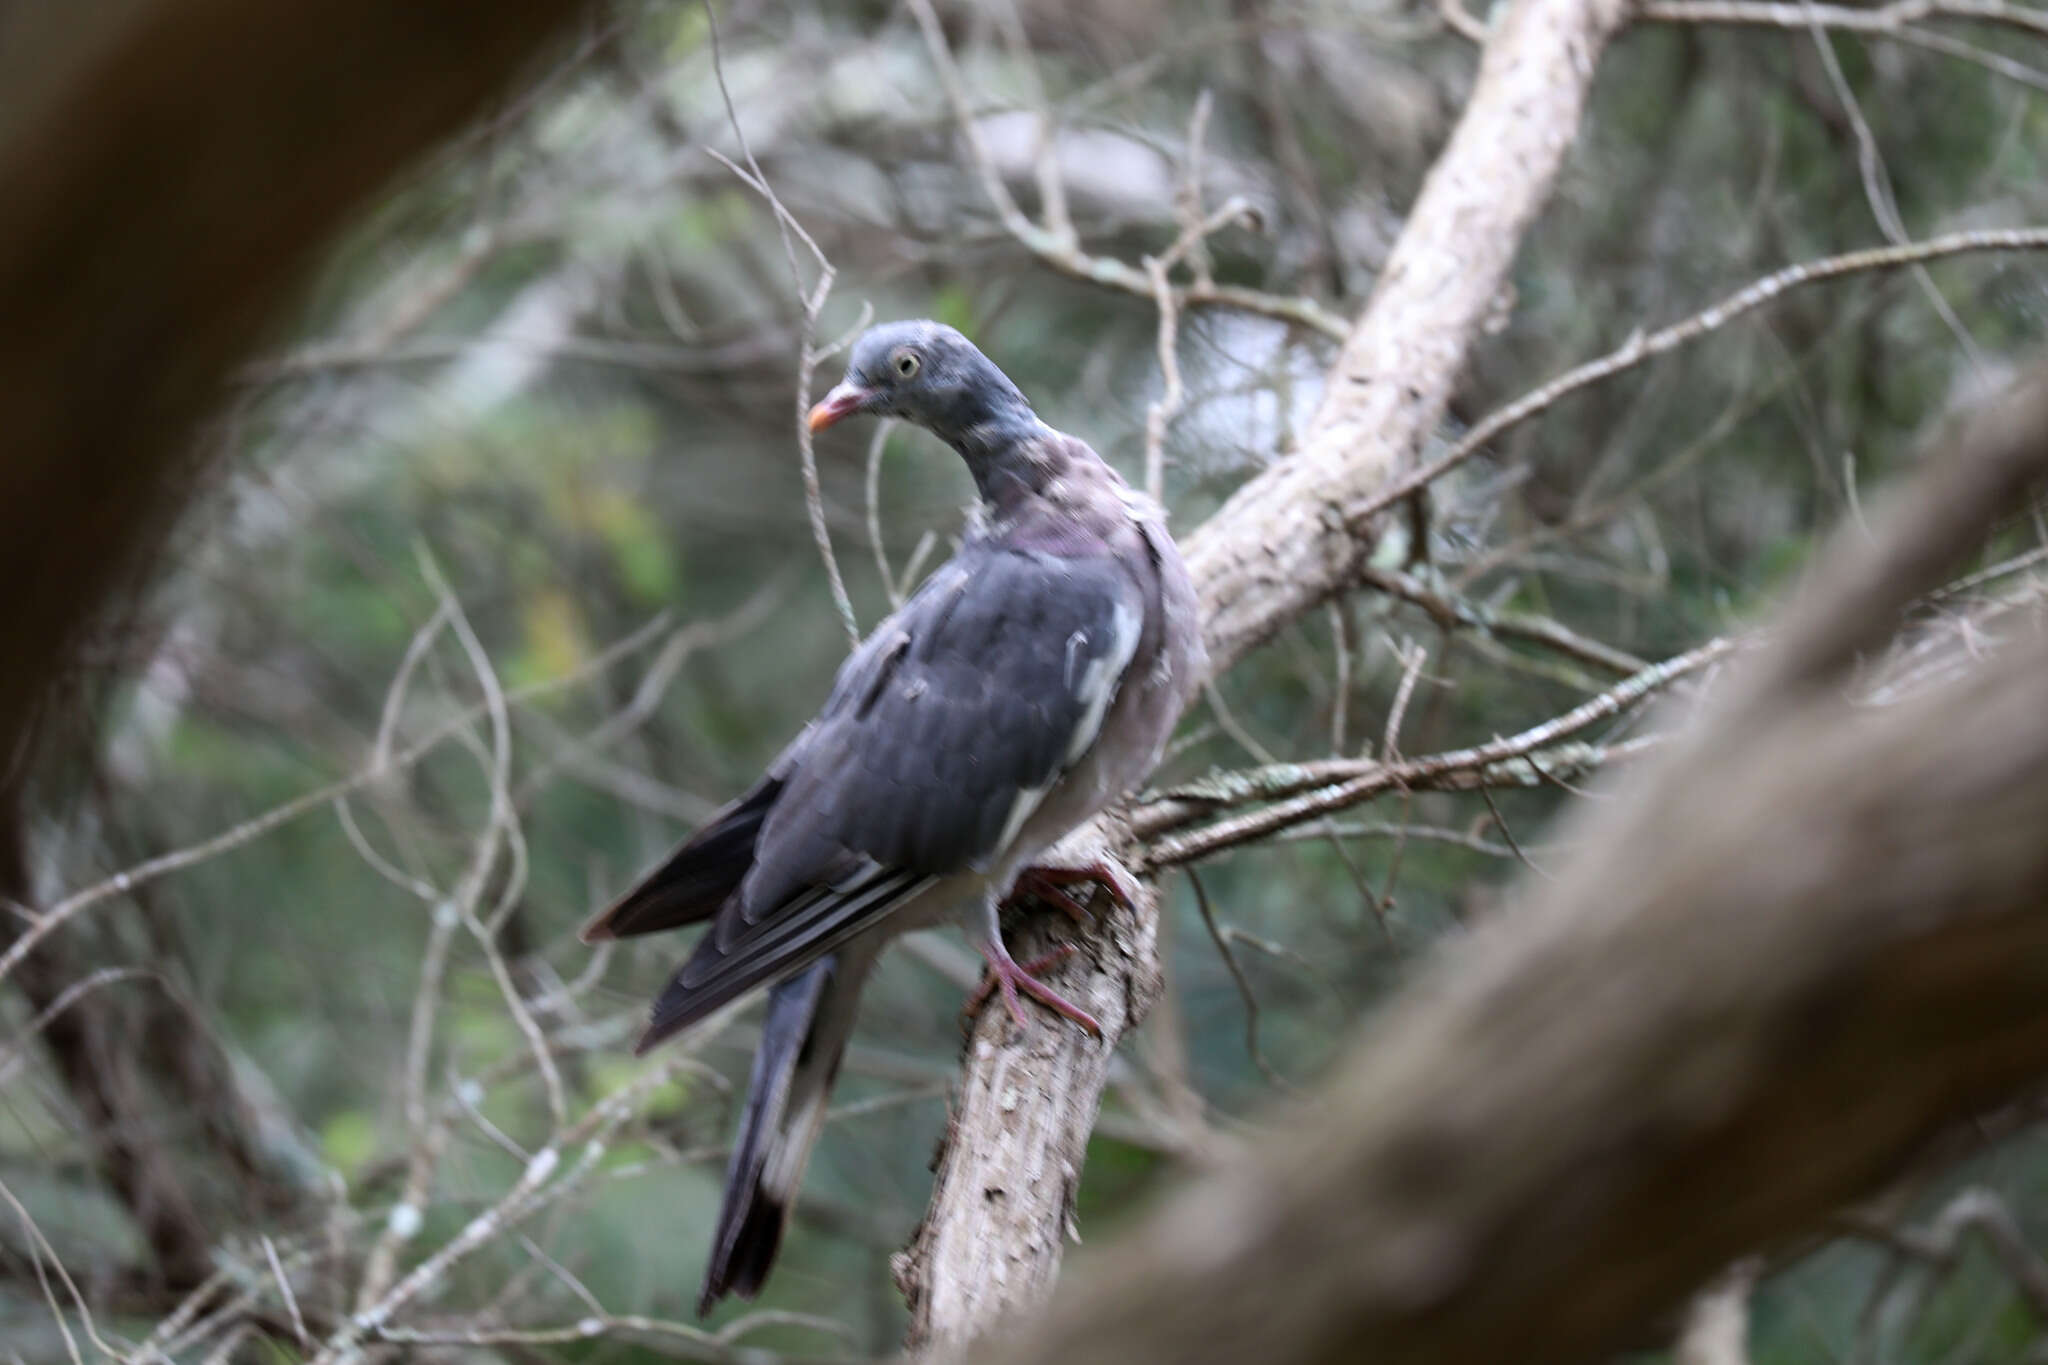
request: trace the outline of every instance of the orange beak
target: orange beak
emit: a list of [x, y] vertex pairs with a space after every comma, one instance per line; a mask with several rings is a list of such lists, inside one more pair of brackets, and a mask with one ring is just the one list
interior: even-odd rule
[[869, 391], [849, 383], [842, 382], [831, 390], [808, 411], [807, 423], [811, 433], [819, 432], [860, 411], [871, 396]]

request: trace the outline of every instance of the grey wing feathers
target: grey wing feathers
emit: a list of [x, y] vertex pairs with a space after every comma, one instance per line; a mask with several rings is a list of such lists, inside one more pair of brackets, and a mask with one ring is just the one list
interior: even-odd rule
[[584, 942], [637, 936], [711, 919], [741, 882], [753, 862], [755, 843], [762, 825], [783, 785], [773, 774], [717, 814], [625, 894], [586, 924], [580, 934]]
[[1139, 641], [1146, 596], [1126, 568], [1108, 556], [1071, 558], [984, 545], [968, 547], [849, 658], [821, 715], [776, 766], [782, 788], [760, 827], [750, 871], [658, 1003], [642, 1051], [759, 984], [780, 978], [868, 927], [942, 876], [990, 866], [1057, 778], [1091, 745]]
[[706, 935], [654, 1002], [646, 1028], [634, 1047], [639, 1056], [758, 986], [781, 979], [820, 956], [839, 947], [930, 884], [933, 878], [880, 867], [851, 885], [814, 888], [789, 907], [787, 917], [771, 916], [757, 934], [742, 935], [729, 947], [721, 945], [718, 930]]
[[[1119, 565], [1106, 558], [1077, 560], [996, 549], [955, 561], [888, 632], [899, 641], [881, 674], [822, 718], [801, 771], [790, 774], [790, 799], [777, 810], [830, 812], [817, 832], [885, 864], [943, 873], [982, 865], [1006, 843], [1022, 797], [1032, 803], [1092, 740], [1139, 637], [1143, 596]], [[799, 821], [782, 828], [772, 819], [764, 837], [803, 834]]]

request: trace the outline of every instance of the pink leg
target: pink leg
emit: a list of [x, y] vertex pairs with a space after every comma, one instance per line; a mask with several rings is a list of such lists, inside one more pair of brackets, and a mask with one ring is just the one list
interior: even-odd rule
[[1017, 963], [1008, 950], [1000, 931], [1000, 902], [996, 894], [990, 894], [983, 902], [985, 934], [979, 946], [988, 966], [984, 980], [963, 1011], [969, 1019], [987, 1001], [992, 991], [1000, 990], [1008, 1013], [1021, 1029], [1028, 1026], [1019, 998], [1021, 992], [1076, 1023], [1093, 1036], [1101, 1036], [1101, 1027], [1094, 1017], [1038, 980], [1034, 973], [1063, 959], [1074, 950], [1066, 944], [1024, 966]]
[[1062, 960], [1074, 951], [1072, 945], [1064, 945], [1026, 964], [1017, 964], [998, 936], [981, 948], [988, 965], [984, 979], [964, 1008], [963, 1015], [970, 1019], [998, 988], [1010, 1015], [1019, 1028], [1029, 1028], [1019, 997], [1020, 992], [1076, 1023], [1092, 1036], [1101, 1036], [1101, 1027], [1091, 1014], [1069, 1001], [1038, 979], [1034, 974]]

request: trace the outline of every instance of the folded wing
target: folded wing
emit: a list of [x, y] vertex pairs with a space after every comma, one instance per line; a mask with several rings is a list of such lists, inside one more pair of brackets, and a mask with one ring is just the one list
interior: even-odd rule
[[[695, 950], [657, 1001], [639, 1050], [644, 1051], [758, 985], [782, 978], [878, 922], [942, 877], [991, 866], [1061, 774], [1090, 749], [1131, 662], [1143, 625], [1145, 595], [1126, 567], [1107, 555], [1072, 558], [985, 544], [969, 545], [866, 641], [843, 666], [823, 712], [776, 763], [765, 786], [777, 784], [754, 832], [750, 863]], [[621, 923], [634, 926], [702, 910], [701, 880], [678, 856], [655, 873], [682, 888]], [[751, 818], [742, 801], [721, 817], [733, 824]]]
[[781, 781], [771, 776], [716, 814], [654, 870], [582, 928], [581, 937], [586, 942], [631, 937], [688, 925], [712, 918], [740, 884], [754, 861], [755, 846], [763, 822], [783, 787]]

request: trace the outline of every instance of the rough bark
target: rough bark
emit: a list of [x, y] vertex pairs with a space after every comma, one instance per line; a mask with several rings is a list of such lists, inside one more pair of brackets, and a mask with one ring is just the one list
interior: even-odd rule
[[[1045, 977], [1098, 1019], [1105, 1032], [1100, 1039], [1042, 1017], [1020, 1031], [997, 1001], [980, 1011], [966, 1049], [969, 1060], [938, 1159], [933, 1202], [907, 1250], [896, 1261], [898, 1283], [912, 1311], [911, 1350], [957, 1347], [1009, 1311], [1039, 1303], [1050, 1293], [1071, 1224], [1073, 1203], [1116, 1039], [1136, 1025], [1160, 995], [1157, 898], [1149, 884], [1133, 909], [1109, 908], [1074, 957]], [[1019, 956], [1027, 960], [1074, 936], [1068, 931], [1050, 935], [1043, 917], [1012, 938]], [[1071, 843], [1056, 850], [1061, 860], [1081, 864], [1108, 848]]]
[[[1576, 130], [1598, 56], [1625, 12], [1621, 0], [1515, 0], [1487, 44], [1468, 106], [1415, 204], [1382, 276], [1338, 358], [1303, 449], [1247, 484], [1184, 545], [1202, 600], [1212, 665], [1220, 670], [1297, 615], [1355, 578], [1371, 547], [1338, 513], [1412, 466], [1442, 416], [1472, 343], [1501, 290], [1523, 234], [1546, 198]], [[1157, 979], [1156, 926], [1112, 921], [1055, 980], [1080, 1001], [1129, 1001], [1104, 1015], [1105, 1037], [1097, 1041], [1048, 1027], [1004, 1044], [979, 1029], [964, 1061], [961, 1101], [940, 1157], [932, 1207], [897, 1271], [913, 1312], [911, 1348], [962, 1340], [987, 1327], [996, 1311], [1037, 1300], [1056, 1276], [1070, 1222], [1075, 1170], [1098, 1111], [1107, 1054], [1150, 1006], [1150, 994], [1129, 995], [1124, 983]], [[1056, 1177], [1031, 1190], [1019, 1173], [1042, 1166]], [[999, 1184], [1004, 1198], [981, 1197]]]
[[1184, 546], [1207, 612], [1206, 638], [1218, 672], [1327, 595], [1354, 582], [1372, 546], [1343, 512], [1410, 468], [1441, 420], [1478, 330], [1506, 287], [1509, 268], [1577, 132], [1598, 57], [1627, 10], [1623, 0], [1518, 0], [1502, 9], [1486, 45], [1471, 99], [1425, 183], [1363, 313], [1342, 348], [1301, 450], [1241, 487]]
[[1896, 1171], [1944, 1124], [2037, 1086], [2048, 1061], [2048, 789], [2047, 628], [1955, 681], [1882, 708], [1850, 701], [1847, 685], [1862, 653], [1895, 627], [1898, 611], [2048, 468], [2048, 370], [1902, 497], [1872, 542], [1857, 534], [1835, 551], [1760, 658], [1657, 760], [1634, 773], [1614, 800], [1588, 804], [1562, 844], [1579, 851], [1482, 930], [1447, 948], [1371, 1027], [1320, 1099], [1281, 1117], [1248, 1157], [1185, 1189], [1142, 1226], [1068, 1277], [1034, 1331], [989, 1354], [1015, 1365], [1227, 1361], [1566, 1361], [1609, 1351], [1740, 1254], [1799, 1231]]

